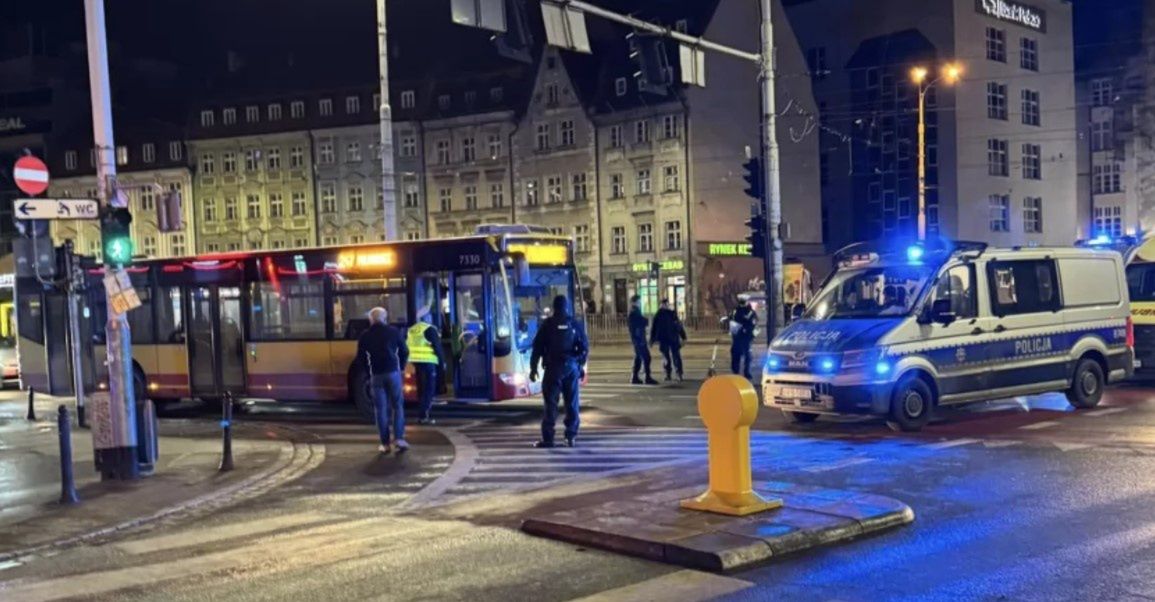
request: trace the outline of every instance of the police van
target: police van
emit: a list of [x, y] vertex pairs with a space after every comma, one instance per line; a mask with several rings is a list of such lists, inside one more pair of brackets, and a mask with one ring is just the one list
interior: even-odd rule
[[1098, 405], [1106, 384], [1127, 378], [1133, 370], [1133, 332], [1122, 256], [1114, 251], [1077, 248], [989, 248], [983, 243], [926, 241], [897, 248], [859, 243], [836, 253], [837, 267], [799, 318], [772, 340], [764, 365], [762, 386], [765, 406], [781, 409], [798, 422], [810, 422], [823, 414], [872, 414], [886, 416], [893, 428], [914, 432], [926, 425], [934, 407], [1064, 390], [1073, 406], [1086, 409]]

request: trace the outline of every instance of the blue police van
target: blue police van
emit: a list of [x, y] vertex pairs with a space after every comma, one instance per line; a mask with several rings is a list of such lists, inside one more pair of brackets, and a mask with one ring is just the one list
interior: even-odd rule
[[983, 243], [928, 241], [906, 245], [855, 244], [836, 254], [837, 267], [799, 317], [772, 341], [765, 361], [762, 384], [765, 406], [781, 409], [797, 422], [810, 422], [824, 414], [871, 414], [885, 416], [892, 428], [915, 432], [927, 424], [934, 407], [1063, 390], [1075, 408], [1095, 408], [1107, 384], [1127, 378], [1133, 371], [1133, 331], [1123, 259], [1117, 251], [1089, 248], [989, 248]]

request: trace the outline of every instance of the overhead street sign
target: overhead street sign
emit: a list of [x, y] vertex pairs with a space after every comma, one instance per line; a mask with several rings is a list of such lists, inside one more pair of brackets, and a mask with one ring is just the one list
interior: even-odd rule
[[26, 194], [33, 195], [42, 194], [49, 186], [49, 171], [44, 162], [35, 156], [24, 156], [17, 160], [14, 166], [13, 176], [18, 188]]
[[17, 220], [46, 220], [69, 219], [97, 219], [99, 215], [99, 207], [97, 201], [90, 199], [15, 199], [14, 215]]

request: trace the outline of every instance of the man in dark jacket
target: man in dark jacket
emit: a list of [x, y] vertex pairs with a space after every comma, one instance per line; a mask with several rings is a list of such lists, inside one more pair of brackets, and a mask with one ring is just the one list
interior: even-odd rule
[[579, 415], [579, 387], [581, 379], [585, 377], [585, 365], [588, 355], [589, 345], [583, 325], [570, 316], [567, 298], [560, 295], [553, 300], [553, 313], [542, 322], [534, 339], [530, 365], [530, 381], [536, 381], [538, 377], [538, 363], [544, 361], [544, 376], [542, 384], [544, 403], [544, 414], [542, 424], [542, 438], [533, 445], [541, 449], [554, 447], [555, 426], [557, 417], [559, 394], [565, 401], [565, 438], [567, 447], [574, 447], [580, 422]]
[[730, 317], [730, 330], [732, 338], [731, 353], [731, 365], [733, 374], [741, 375], [752, 381], [751, 366], [752, 358], [751, 349], [757, 324], [757, 314], [749, 305], [745, 298], [740, 298], [738, 307], [733, 310]]
[[665, 373], [665, 380], [669, 382], [672, 378], [672, 371], [675, 372], [679, 381], [683, 381], [683, 364], [680, 352], [680, 348], [686, 337], [684, 328], [675, 311], [669, 307], [669, 299], [662, 299], [660, 307], [654, 317], [650, 344], [658, 343], [660, 351], [663, 357], [663, 366]]
[[[634, 295], [631, 299], [631, 308], [628, 317], [628, 328], [635, 355], [633, 364], [631, 384], [647, 384], [654, 385], [659, 383], [652, 378], [651, 367], [652, 360], [647, 341], [646, 333], [649, 321], [642, 313], [640, 305], [640, 296]], [[644, 366], [645, 381], [639, 377], [639, 370]]]
[[379, 451], [383, 454], [391, 453], [390, 427], [392, 427], [393, 442], [399, 454], [408, 450], [409, 445], [404, 438], [405, 423], [402, 388], [403, 370], [408, 360], [409, 351], [403, 334], [387, 323], [388, 311], [381, 307], [374, 307], [368, 314], [370, 326], [359, 338], [357, 356], [370, 376], [370, 393], [375, 405], [376, 422], [380, 439]]

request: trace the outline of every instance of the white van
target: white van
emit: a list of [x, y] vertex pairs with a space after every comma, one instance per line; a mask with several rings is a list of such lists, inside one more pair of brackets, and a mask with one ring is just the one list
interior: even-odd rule
[[835, 256], [839, 265], [800, 318], [782, 331], [769, 347], [763, 373], [764, 404], [784, 411], [798, 422], [810, 422], [822, 414], [873, 414], [887, 416], [892, 427], [913, 432], [924, 427], [935, 405], [956, 404], [1063, 390], [1074, 407], [1091, 408], [1098, 404], [1106, 384], [1127, 378], [1133, 370], [1133, 334], [1123, 259], [1116, 251], [1080, 248], [988, 248], [982, 243], [925, 242], [894, 250], [854, 244]]

